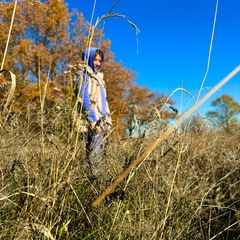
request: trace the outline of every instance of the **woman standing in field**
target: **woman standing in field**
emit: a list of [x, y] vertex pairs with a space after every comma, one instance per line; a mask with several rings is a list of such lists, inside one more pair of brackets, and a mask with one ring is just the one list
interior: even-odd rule
[[101, 151], [104, 147], [103, 142], [103, 133], [110, 130], [111, 122], [111, 117], [109, 108], [108, 103], [106, 97], [106, 89], [105, 82], [103, 79], [103, 73], [99, 71], [102, 69], [104, 62], [104, 55], [102, 51], [97, 48], [92, 47], [83, 51], [82, 58], [83, 62], [78, 64], [84, 65], [80, 67], [83, 69], [80, 74], [77, 78], [76, 92], [78, 99], [80, 103], [80, 107], [83, 115], [85, 115], [88, 123], [87, 137], [86, 150], [87, 160], [89, 164], [91, 172], [95, 172], [101, 170]]

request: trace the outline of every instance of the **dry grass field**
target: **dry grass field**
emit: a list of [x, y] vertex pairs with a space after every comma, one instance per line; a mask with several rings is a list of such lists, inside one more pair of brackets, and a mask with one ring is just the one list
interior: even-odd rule
[[97, 207], [92, 208], [91, 204], [124, 170], [134, 160], [149, 146], [155, 142], [163, 130], [156, 131], [154, 135], [139, 139], [127, 138], [120, 141], [115, 141], [108, 136], [101, 172], [97, 175], [97, 179], [88, 179], [86, 162], [84, 160], [85, 150], [84, 136], [77, 135], [66, 116], [56, 113], [54, 118], [48, 124], [48, 115], [43, 115], [40, 110], [31, 121], [23, 121], [13, 116], [10, 121], [1, 128], [0, 153], [0, 239], [133, 239], [200, 239], [240, 239], [240, 132], [226, 133], [219, 131], [203, 130], [197, 133], [180, 134], [175, 132], [153, 150], [144, 161], [139, 164]]

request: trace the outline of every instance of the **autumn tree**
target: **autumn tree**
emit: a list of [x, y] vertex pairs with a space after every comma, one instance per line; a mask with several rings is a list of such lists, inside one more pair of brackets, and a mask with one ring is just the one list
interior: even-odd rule
[[239, 125], [239, 117], [238, 119], [240, 112], [240, 104], [236, 102], [235, 102], [233, 98], [227, 95], [222, 95], [222, 96], [214, 100], [210, 105], [216, 109], [214, 111], [210, 111], [206, 114], [211, 118], [214, 119], [216, 125], [219, 127], [223, 128], [225, 131], [230, 132], [238, 125]]
[[[84, 19], [84, 15], [76, 10], [70, 13], [64, 0], [29, 1], [23, 0], [18, 2], [10, 41], [4, 68], [9, 69], [17, 75], [17, 86], [13, 111], [24, 115], [28, 109], [29, 103], [38, 105], [40, 97], [39, 92], [42, 88], [49, 81], [46, 97], [46, 101], [50, 106], [54, 106], [58, 100], [55, 96], [55, 88], [57, 87], [64, 98], [67, 96], [69, 85], [74, 86], [74, 84], [64, 73], [69, 64], [75, 65], [81, 58], [81, 55], [84, 49], [90, 45], [99, 47], [105, 52], [105, 64], [103, 70], [107, 88], [107, 96], [111, 111], [113, 112], [112, 117], [115, 129], [115, 133], [124, 136], [127, 129], [130, 136], [136, 131], [140, 135], [142, 128], [154, 119], [154, 111], [161, 109], [162, 104], [166, 101], [166, 96], [162, 96], [152, 92], [148, 89], [136, 85], [136, 74], [115, 61], [114, 54], [111, 50], [111, 41], [104, 38], [103, 29], [96, 27], [94, 29], [94, 34], [89, 38], [90, 27], [90, 23]], [[0, 59], [3, 59], [3, 54], [12, 16], [14, 4], [14, 0], [8, 1], [4, 0], [0, 2]], [[137, 118], [139, 122], [140, 126], [138, 127], [136, 119], [136, 109], [131, 106], [136, 106], [141, 112]], [[170, 116], [161, 111], [162, 117], [166, 118]], [[71, 109], [71, 105], [66, 107]]]
[[[163, 95], [158, 94], [151, 91], [147, 88], [137, 85], [136, 82], [137, 74], [122, 66], [121, 63], [115, 63], [113, 52], [107, 51], [106, 58], [106, 62], [103, 68], [104, 76], [106, 82], [108, 97], [110, 108], [113, 113], [112, 117], [115, 128], [115, 134], [119, 134], [119, 137], [124, 137], [127, 135], [131, 136], [133, 135], [137, 136], [141, 135], [144, 129], [148, 128], [149, 124], [155, 119], [160, 119], [158, 118], [166, 119], [173, 116], [170, 112], [163, 108], [164, 103], [166, 103], [167, 97]], [[168, 103], [172, 104], [173, 102], [169, 99]], [[161, 114], [157, 116], [157, 112]]]
[[[33, 81], [39, 78], [46, 80], [48, 74], [49, 79], [53, 79], [56, 74], [56, 69], [58, 62], [61, 57], [63, 49], [63, 45], [61, 43], [67, 39], [68, 21], [69, 14], [68, 13], [67, 7], [62, 1], [54, 0], [47, 0], [46, 2], [38, 4], [27, 1], [20, 1], [17, 7], [12, 30], [12, 36], [8, 51], [8, 56], [6, 66], [14, 71], [19, 77]], [[8, 31], [10, 19], [11, 19], [13, 10], [13, 2], [6, 3], [6, 1], [3, 1], [0, 6], [1, 12], [1, 32]]]
[[149, 90], [149, 88], [136, 85], [137, 84], [132, 84], [126, 89], [124, 97], [125, 107], [123, 114], [123, 122], [126, 127], [128, 131], [129, 136], [135, 135], [140, 136], [144, 131], [148, 129], [149, 125], [154, 121], [160, 121], [163, 119], [174, 117], [164, 106], [165, 103], [171, 104], [174, 102], [170, 100], [167, 101], [167, 96], [158, 94]]
[[[69, 63], [81, 59], [81, 53], [87, 46], [87, 39], [89, 28], [89, 23], [84, 18], [82, 14], [76, 11], [69, 13], [67, 6], [64, 0], [47, 0], [43, 2], [37, 1], [33, 2], [25, 1], [19, 1], [17, 7], [12, 30], [11, 39], [8, 50], [8, 56], [4, 67], [15, 72], [21, 78], [27, 80], [34, 81], [39, 78], [46, 80], [47, 76], [51, 80], [56, 79], [66, 68]], [[6, 41], [9, 29], [13, 11], [14, 1], [4, 1], [0, 2], [0, 44], [0, 58], [2, 59]], [[96, 29], [92, 42], [94, 44], [100, 37], [102, 30]]]
[[[69, 63], [74, 63], [81, 59], [81, 52], [86, 48], [89, 28], [89, 23], [84, 18], [82, 14], [75, 11], [71, 13], [68, 12], [67, 4], [62, 0], [47, 0], [43, 2], [37, 1], [19, 1], [17, 5], [10, 41], [8, 48], [6, 61], [3, 68], [11, 70], [17, 75], [17, 87], [18, 105], [22, 102], [23, 106], [25, 100], [29, 98], [22, 89], [29, 89], [36, 93], [35, 89], [40, 85], [38, 83], [35, 87], [33, 83], [37, 81], [53, 81], [48, 86], [53, 88], [57, 85], [63, 86], [66, 85], [65, 79], [63, 73]], [[14, 1], [8, 1], [4, 0], [0, 4], [0, 59], [3, 59], [3, 55], [14, 7]], [[91, 43], [95, 44], [102, 32], [100, 29], [96, 29], [95, 33]], [[37, 101], [38, 96], [30, 99]], [[15, 108], [20, 107], [15, 105]]]

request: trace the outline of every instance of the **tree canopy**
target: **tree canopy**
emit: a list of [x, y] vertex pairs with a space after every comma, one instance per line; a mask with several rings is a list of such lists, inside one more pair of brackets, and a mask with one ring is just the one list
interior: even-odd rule
[[210, 111], [206, 114], [215, 120], [215, 124], [219, 127], [221, 127], [228, 132], [232, 131], [238, 124], [239, 126], [239, 118], [237, 118], [237, 116], [239, 117], [240, 115], [240, 104], [234, 101], [234, 99], [230, 96], [226, 95], [222, 95], [221, 97], [215, 99], [210, 105], [216, 109], [214, 111]]

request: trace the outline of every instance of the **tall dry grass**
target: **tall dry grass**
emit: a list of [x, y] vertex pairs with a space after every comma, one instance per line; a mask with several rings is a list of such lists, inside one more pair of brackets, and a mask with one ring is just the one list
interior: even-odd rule
[[[86, 173], [86, 164], [84, 160], [84, 136], [77, 143], [77, 152], [73, 158], [75, 137], [66, 133], [67, 117], [65, 123], [60, 119], [55, 119], [54, 126], [42, 135], [42, 129], [35, 127], [37, 122], [32, 121], [29, 126], [14, 119], [1, 131], [0, 166], [1, 179], [0, 184], [0, 239], [159, 239], [164, 224], [163, 239], [238, 239], [240, 231], [240, 146], [239, 141], [240, 131], [230, 134], [220, 132], [203, 131], [197, 134], [189, 134], [187, 139], [180, 136], [176, 133], [171, 134], [168, 139], [155, 148], [148, 157], [119, 184], [113, 192], [104, 199], [98, 207], [91, 209], [91, 204], [132, 161], [141, 155], [146, 148], [157, 140], [157, 135], [141, 139], [126, 139], [119, 142], [109, 141], [106, 147], [106, 153], [103, 165], [103, 173], [95, 180], [89, 179]], [[181, 163], [176, 174], [176, 164], [181, 152]], [[42, 150], [42, 142], [44, 138], [44, 154]], [[176, 179], [172, 187], [172, 181], [174, 174]], [[168, 203], [168, 211], [166, 217], [166, 207]], [[162, 130], [157, 134], [163, 134]]]

